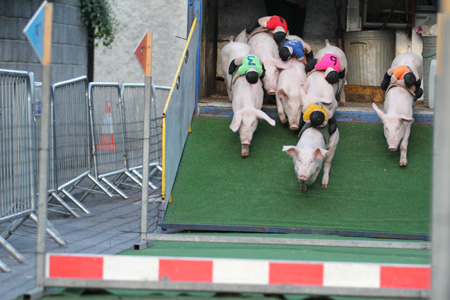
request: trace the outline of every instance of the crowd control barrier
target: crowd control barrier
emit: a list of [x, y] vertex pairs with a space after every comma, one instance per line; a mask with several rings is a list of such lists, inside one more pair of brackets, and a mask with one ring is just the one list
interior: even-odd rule
[[[92, 135], [93, 143], [94, 172], [96, 178], [103, 182], [124, 198], [127, 200], [128, 196], [114, 184], [126, 171], [126, 160], [125, 137], [123, 115], [121, 107], [120, 88], [118, 83], [89, 83], [89, 98], [92, 111], [92, 127], [93, 131]], [[111, 180], [107, 179], [112, 176]]]
[[86, 76], [82, 76], [74, 79], [53, 84], [52, 89], [53, 92], [51, 136], [53, 136], [51, 147], [50, 163], [54, 172], [54, 185], [51, 185], [50, 195], [60, 203], [69, 213], [75, 217], [80, 217], [78, 213], [67, 204], [63, 199], [68, 199], [88, 215], [91, 212], [73, 195], [72, 191], [76, 188], [84, 189], [79, 185], [86, 177], [110, 197], [114, 196], [92, 174], [93, 165], [91, 157], [92, 148], [90, 118], [90, 111], [88, 93], [88, 81]]
[[196, 94], [196, 85], [197, 49], [199, 38], [198, 32], [199, 30], [199, 24], [194, 20], [187, 42], [186, 47], [182, 55], [179, 65], [163, 114], [163, 170], [162, 199], [169, 200], [188, 133], [195, 108]]
[[[138, 84], [124, 83], [121, 88], [121, 94], [124, 116], [124, 123], [126, 135], [125, 145], [126, 149], [126, 162], [127, 168], [126, 175], [134, 181], [137, 185], [142, 186], [142, 175], [140, 171], [142, 169], [143, 155], [144, 111], [144, 84]], [[151, 107], [151, 118], [149, 160], [150, 178], [155, 171], [160, 171], [160, 157], [158, 147], [157, 132], [159, 127], [156, 106], [156, 97], [152, 92]], [[149, 186], [153, 189], [157, 189], [157, 185], [149, 179]], [[154, 92], [155, 87], [152, 87]]]
[[[0, 223], [9, 222], [11, 223], [0, 237], [0, 245], [18, 261], [24, 263], [26, 259], [6, 240], [28, 219], [37, 222], [36, 209], [37, 194], [35, 173], [37, 161], [32, 151], [36, 151], [33, 112], [32, 107], [34, 84], [32, 76], [26, 72], [0, 69], [0, 178]], [[59, 238], [53, 228], [47, 227], [47, 232], [59, 245], [65, 245], [65, 241]], [[11, 270], [0, 260], [0, 270], [6, 272]], [[48, 222], [49, 226], [53, 226]]]

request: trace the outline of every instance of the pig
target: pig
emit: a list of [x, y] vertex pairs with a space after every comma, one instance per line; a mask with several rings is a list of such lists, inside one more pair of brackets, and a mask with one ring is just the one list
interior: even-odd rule
[[300, 188], [302, 192], [307, 192], [307, 185], [312, 185], [315, 181], [322, 167], [322, 164], [325, 158], [322, 182], [322, 187], [327, 188], [329, 181], [329, 172], [331, 167], [331, 163], [335, 153], [339, 139], [339, 128], [331, 135], [327, 145], [321, 132], [316, 127], [309, 127], [302, 133], [296, 146], [283, 146], [282, 150], [288, 153], [293, 159], [293, 161], [295, 172], [300, 183]]
[[[373, 108], [383, 123], [384, 129], [384, 133], [388, 146], [388, 150], [395, 152], [400, 144], [400, 160], [399, 165], [403, 167], [408, 165], [407, 156], [407, 150], [411, 127], [413, 120], [413, 106], [415, 101], [415, 97], [413, 92], [402, 86], [393, 86], [386, 91], [383, 112], [375, 103], [371, 103]], [[420, 56], [412, 52], [409, 46], [408, 51], [397, 56], [392, 63], [391, 68], [395, 68], [402, 65], [406, 65], [410, 67], [417, 76], [418, 80], [422, 78], [423, 72], [423, 67], [422, 60]]]
[[262, 80], [264, 88], [268, 95], [275, 95], [276, 92], [278, 79], [281, 69], [286, 69], [291, 66], [291, 62], [283, 62], [280, 58], [278, 52], [278, 47], [272, 36], [267, 32], [260, 32], [254, 35], [248, 37], [245, 30], [236, 37], [236, 41], [245, 42], [251, 47], [250, 53], [256, 55], [261, 61], [265, 69], [265, 74]]
[[[339, 105], [345, 106], [346, 102], [345, 97], [344, 85], [346, 77], [348, 64], [344, 52], [338, 47], [330, 45], [329, 41], [325, 40], [326, 46], [318, 51], [314, 57], [319, 60], [326, 54], [334, 54], [339, 58], [340, 64], [340, 68], [342, 71], [343, 76], [336, 84], [329, 84], [324, 75], [326, 71], [315, 71], [311, 72], [307, 75], [308, 87], [308, 91], [304, 102], [302, 103], [303, 107], [307, 107], [310, 104], [316, 101], [315, 97], [320, 97], [326, 99], [334, 100], [332, 104], [328, 108], [334, 113]], [[338, 99], [335, 99], [337, 95]]]
[[231, 91], [232, 74], [229, 74], [229, 69], [230, 63], [238, 57], [242, 58], [249, 54], [250, 54], [250, 47], [248, 44], [240, 42], [235, 42], [233, 37], [231, 37], [230, 42], [223, 47], [221, 51], [220, 57], [220, 61], [221, 69], [223, 75], [227, 86], [227, 92], [230, 102], [232, 99], [232, 89]]
[[[232, 84], [230, 75], [228, 80], [231, 85], [231, 91], [233, 116], [232, 121], [229, 127], [233, 132], [237, 132], [239, 129], [241, 144], [241, 156], [246, 158], [249, 154], [249, 147], [254, 133], [257, 128], [258, 122], [258, 118], [267, 121], [270, 125], [275, 126], [275, 121], [261, 110], [263, 102], [264, 91], [263, 90], [261, 80], [259, 80], [254, 84], [249, 83], [245, 76], [239, 76]], [[224, 46], [221, 52], [221, 66], [223, 74], [228, 76], [228, 68], [233, 58], [237, 64], [249, 53], [249, 47], [247, 44], [238, 42], [231, 42]], [[227, 89], [230, 89], [229, 84]]]
[[308, 86], [306, 79], [305, 66], [302, 62], [300, 62], [295, 58], [290, 58], [292, 65], [289, 69], [282, 70], [280, 73], [277, 86], [276, 99], [277, 110], [281, 123], [289, 122], [289, 129], [294, 130], [299, 130], [299, 122], [301, 117], [303, 97], [305, 97]]

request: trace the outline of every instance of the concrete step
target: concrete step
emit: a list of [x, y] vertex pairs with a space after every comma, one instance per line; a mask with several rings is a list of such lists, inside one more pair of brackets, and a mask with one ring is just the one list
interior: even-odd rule
[[[346, 106], [339, 106], [336, 113], [336, 117], [338, 122], [363, 123], [381, 123], [381, 121], [373, 109], [371, 102], [358, 102], [349, 100], [347, 100]], [[219, 96], [213, 96], [199, 99], [196, 116], [199, 117], [215, 117], [232, 118], [233, 114], [232, 110], [231, 103], [227, 97]], [[422, 101], [418, 100], [413, 108], [414, 112], [414, 125], [432, 125], [434, 117], [434, 110], [424, 105]], [[275, 103], [272, 101], [265, 101], [263, 105], [263, 110], [272, 118], [278, 120], [278, 116]], [[381, 109], [383, 105], [381, 102], [377, 104]]]

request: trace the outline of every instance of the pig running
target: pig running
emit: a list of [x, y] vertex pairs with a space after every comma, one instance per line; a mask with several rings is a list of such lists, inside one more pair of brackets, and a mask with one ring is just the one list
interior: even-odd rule
[[325, 158], [323, 175], [322, 180], [322, 187], [327, 188], [329, 181], [329, 173], [331, 165], [339, 139], [339, 130], [337, 129], [331, 136], [327, 145], [321, 132], [317, 129], [313, 127], [309, 127], [302, 134], [296, 146], [283, 146], [282, 150], [288, 153], [293, 158], [294, 168], [298, 179], [300, 183], [301, 192], [306, 192], [307, 186], [314, 183], [321, 169], [324, 158]]
[[345, 96], [344, 85], [348, 66], [346, 57], [343, 51], [338, 47], [330, 45], [329, 41], [325, 40], [326, 46], [318, 51], [314, 58], [320, 60], [325, 54], [334, 54], [339, 58], [341, 70], [345, 69], [345, 75], [338, 83], [332, 84], [328, 83], [324, 75], [326, 71], [315, 71], [309, 74], [307, 78], [308, 86], [307, 94], [303, 101], [302, 105], [305, 109], [310, 104], [317, 101], [317, 98], [321, 98], [333, 100], [332, 104], [328, 108], [334, 114], [338, 106], [336, 96], [338, 96], [340, 105], [344, 107], [346, 103]]
[[260, 32], [248, 38], [245, 29], [236, 37], [236, 41], [245, 42], [251, 47], [250, 53], [256, 55], [261, 61], [265, 69], [265, 74], [263, 80], [262, 78], [264, 88], [268, 95], [275, 95], [277, 87], [278, 78], [280, 73], [280, 69], [286, 69], [291, 66], [290, 62], [283, 62], [280, 58], [278, 52], [278, 47], [272, 36], [266, 32]]
[[[405, 88], [400, 86], [393, 86], [387, 90], [384, 103], [384, 112], [378, 108], [376, 104], [372, 102], [372, 106], [382, 121], [384, 128], [384, 134], [390, 151], [396, 151], [400, 143], [400, 159], [399, 166], [405, 166], [408, 164], [407, 157], [407, 150], [411, 127], [411, 123], [414, 121], [413, 116], [413, 107], [415, 100], [413, 93]], [[397, 56], [392, 63], [391, 68], [395, 68], [402, 65], [406, 65], [410, 67], [415, 74], [419, 74], [417, 80], [422, 79], [423, 67], [421, 57], [411, 51], [410, 47], [408, 47], [408, 51]]]
[[[241, 154], [244, 158], [249, 155], [249, 148], [253, 134], [257, 127], [258, 123], [258, 119], [266, 120], [270, 125], [275, 126], [275, 121], [260, 109], [262, 108], [264, 92], [261, 83], [260, 79], [254, 84], [249, 83], [244, 76], [239, 76], [231, 87], [232, 107], [234, 115], [230, 127], [233, 132], [239, 130], [241, 143]], [[228, 69], [230, 64], [233, 59], [236, 61], [242, 60], [245, 56], [249, 54], [250, 48], [248, 44], [237, 42], [231, 42], [224, 46], [221, 52], [221, 68], [224, 75], [227, 79], [227, 89], [230, 89], [231, 77], [228, 73]]]
[[281, 71], [279, 77], [277, 86], [276, 99], [277, 110], [281, 123], [289, 122], [289, 128], [292, 130], [299, 130], [299, 121], [301, 117], [302, 107], [302, 102], [305, 96], [308, 86], [306, 80], [305, 65], [294, 58], [291, 58], [292, 67]]

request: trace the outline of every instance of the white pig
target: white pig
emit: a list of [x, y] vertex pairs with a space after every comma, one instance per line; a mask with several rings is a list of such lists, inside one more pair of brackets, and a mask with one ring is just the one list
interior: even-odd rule
[[[387, 90], [384, 103], [384, 112], [379, 109], [377, 105], [373, 102], [372, 106], [382, 121], [384, 126], [384, 132], [388, 145], [388, 149], [391, 151], [396, 151], [400, 143], [400, 166], [405, 166], [408, 164], [407, 157], [407, 150], [411, 127], [411, 123], [414, 121], [413, 116], [414, 95], [404, 87], [394, 86]], [[409, 66], [419, 77], [417, 80], [422, 78], [423, 70], [422, 60], [421, 60], [420, 56], [412, 52], [408, 47], [408, 51], [397, 56], [392, 62], [391, 69], [403, 65]]]
[[277, 86], [276, 99], [277, 110], [281, 122], [284, 123], [289, 122], [289, 128], [292, 130], [299, 130], [299, 122], [302, 110], [302, 101], [305, 96], [308, 86], [306, 80], [305, 65], [297, 60], [296, 58], [290, 58], [292, 65], [289, 69], [282, 70], [280, 73]]
[[296, 146], [283, 146], [282, 151], [286, 151], [293, 158], [294, 168], [298, 179], [300, 183], [301, 192], [306, 192], [307, 186], [314, 183], [321, 169], [324, 158], [325, 158], [323, 175], [322, 180], [322, 187], [327, 188], [329, 181], [329, 173], [331, 165], [339, 139], [339, 130], [337, 129], [331, 136], [327, 145], [321, 132], [313, 127], [309, 127], [302, 134]]
[[[314, 57], [319, 60], [326, 54], [334, 54], [339, 58], [340, 64], [340, 69], [345, 71], [344, 77], [340, 79], [338, 83], [330, 84], [325, 80], [325, 71], [315, 71], [309, 74], [307, 78], [308, 84], [308, 91], [303, 104], [305, 108], [310, 104], [316, 101], [316, 97], [334, 100], [332, 104], [328, 108], [334, 113], [339, 103], [335, 100], [339, 100], [340, 105], [345, 106], [346, 102], [345, 97], [344, 85], [346, 77], [348, 65], [346, 57], [343, 51], [338, 47], [330, 45], [328, 40], [325, 40], [326, 46], [318, 51]], [[337, 95], [339, 99], [335, 99]]]
[[[275, 121], [262, 111], [263, 98], [264, 94], [260, 79], [254, 84], [249, 83], [244, 76], [239, 76], [232, 85], [231, 89], [233, 117], [230, 128], [234, 133], [239, 130], [241, 143], [241, 154], [244, 158], [249, 155], [249, 148], [254, 132], [257, 128], [258, 123], [258, 119], [263, 119], [273, 126], [275, 126]], [[231, 42], [224, 46], [221, 52], [221, 66], [223, 74], [228, 74], [228, 66], [234, 58], [236, 62], [241, 61], [248, 53], [248, 45], [238, 42]], [[229, 79], [231, 83], [231, 75]], [[229, 84], [227, 89], [230, 89]]]
[[230, 39], [230, 43], [226, 44], [221, 50], [220, 59], [221, 70], [224, 77], [227, 88], [227, 93], [231, 102], [232, 98], [232, 89], [230, 89], [232, 78], [232, 74], [228, 73], [230, 63], [237, 58], [242, 58], [250, 54], [250, 47], [248, 44], [240, 42], [234, 42], [233, 37]]
[[264, 78], [262, 79], [264, 88], [269, 95], [275, 95], [277, 87], [278, 78], [280, 73], [280, 69], [286, 69], [291, 66], [291, 62], [283, 62], [280, 58], [278, 52], [278, 47], [272, 36], [266, 32], [261, 32], [249, 37], [246, 36], [245, 30], [240, 33], [236, 39], [236, 41], [245, 42], [251, 47], [250, 53], [256, 55], [264, 66], [265, 70]]

